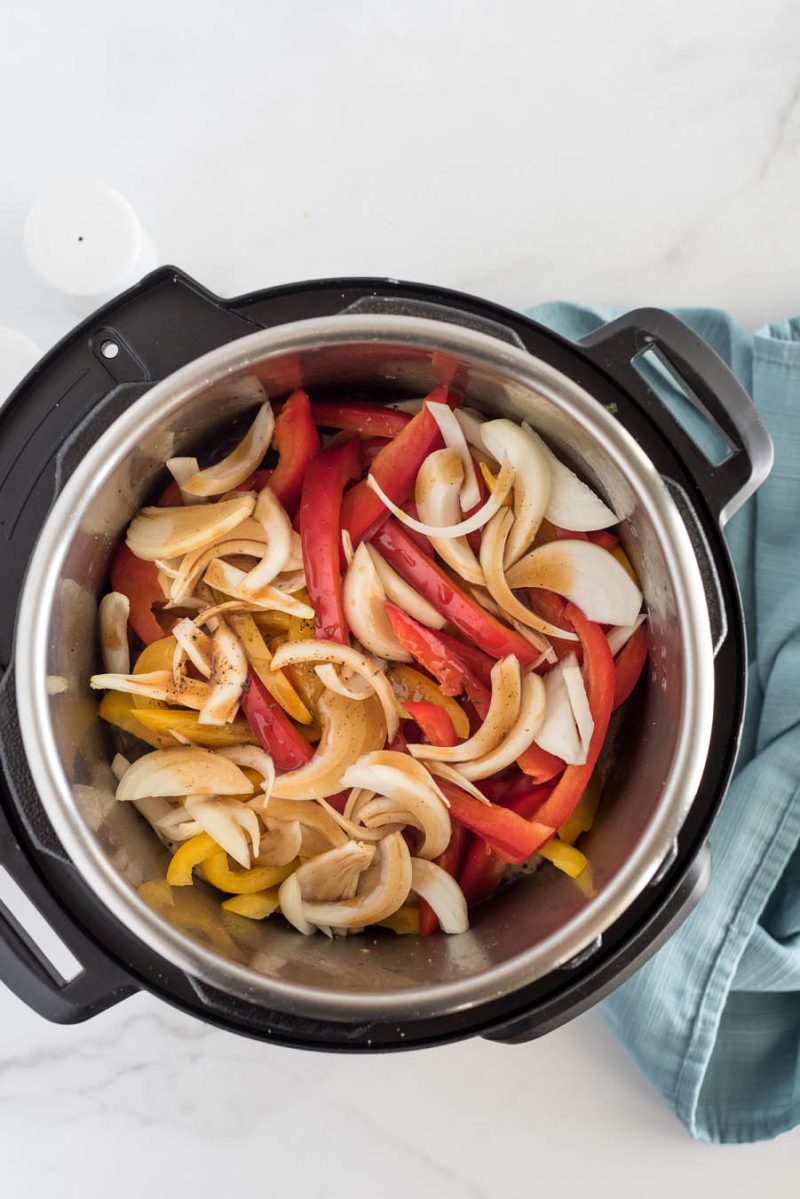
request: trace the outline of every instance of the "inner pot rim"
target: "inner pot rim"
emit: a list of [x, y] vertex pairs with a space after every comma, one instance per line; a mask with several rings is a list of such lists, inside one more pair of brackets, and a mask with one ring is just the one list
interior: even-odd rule
[[[633, 438], [586, 390], [539, 358], [478, 331], [420, 317], [366, 314], [313, 318], [259, 331], [207, 353], [153, 386], [105, 431], [75, 470], [49, 514], [35, 547], [20, 601], [16, 651], [16, 686], [20, 722], [28, 763], [44, 809], [65, 850], [101, 902], [155, 953], [211, 986], [246, 1000], [305, 1015], [342, 1020], [387, 1019], [458, 1012], [530, 984], [576, 956], [617, 920], [643, 890], [665, 858], [693, 802], [705, 764], [713, 716], [713, 653], [702, 579], [685, 525], [659, 473]], [[529, 949], [484, 972], [449, 983], [383, 991], [334, 992], [323, 987], [296, 984], [262, 974], [203, 947], [159, 916], [114, 868], [79, 811], [60, 760], [52, 728], [46, 682], [49, 621], [64, 558], [83, 516], [85, 497], [95, 491], [157, 421], [163, 420], [200, 392], [267, 359], [285, 354], [363, 343], [407, 346], [469, 357], [474, 365], [499, 371], [516, 384], [536, 392], [586, 428], [625, 476], [658, 531], [674, 590], [684, 652], [682, 719], [672, 766], [658, 806], [636, 848], [606, 887], [562, 928]]]

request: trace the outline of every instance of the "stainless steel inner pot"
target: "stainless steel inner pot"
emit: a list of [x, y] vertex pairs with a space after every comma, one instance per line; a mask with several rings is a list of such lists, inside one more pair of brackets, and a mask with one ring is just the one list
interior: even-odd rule
[[[207, 354], [152, 388], [107, 430], [76, 469], [47, 519], [31, 562], [20, 607], [16, 665], [18, 709], [28, 761], [46, 813], [71, 858], [104, 905], [152, 950], [191, 975], [229, 994], [276, 1009], [324, 1019], [361, 1021], [447, 1014], [514, 991], [575, 957], [616, 920], [650, 881], [666, 857], [694, 799], [708, 750], [713, 708], [713, 655], [708, 613], [697, 562], [681, 517], [657, 471], [627, 431], [585, 391], [541, 360], [484, 333], [419, 317], [357, 314], [305, 320], [256, 333]], [[222, 912], [218, 900], [203, 884], [171, 892], [163, 882], [168, 855], [134, 807], [114, 801], [112, 733], [97, 719], [97, 699], [87, 679], [98, 666], [96, 616], [111, 554], [133, 513], [148, 498], [168, 456], [201, 452], [254, 402], [238, 395], [237, 379], [255, 372], [273, 397], [300, 385], [312, 391], [350, 384], [384, 397], [425, 393], [440, 381], [441, 369], [456, 370], [470, 405], [492, 414], [528, 420], [603, 493], [624, 520], [624, 545], [642, 580], [652, 626], [647, 688], [623, 726], [595, 830], [582, 843], [592, 863], [594, 895], [546, 867], [473, 910], [471, 931], [456, 937], [396, 937], [390, 933], [341, 939], [304, 938], [275, 920], [257, 924]]]

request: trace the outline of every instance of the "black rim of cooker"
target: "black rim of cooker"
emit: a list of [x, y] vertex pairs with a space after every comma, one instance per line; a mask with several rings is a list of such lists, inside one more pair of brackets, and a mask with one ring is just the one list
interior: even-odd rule
[[[739, 453], [728, 473], [711, 468], [631, 366], [631, 357], [658, 342], [661, 314], [655, 310], [624, 317], [612, 336], [590, 338], [578, 346], [522, 315], [477, 298], [441, 288], [381, 279], [335, 279], [290, 284], [223, 301], [177, 269], [165, 266], [79, 325], [36, 366], [0, 412], [0, 672], [0, 861], [78, 958], [84, 971], [66, 984], [8, 909], [0, 901], [0, 978], [46, 1018], [69, 1023], [91, 1016], [141, 988], [220, 1027], [288, 1046], [347, 1051], [411, 1049], [478, 1034], [511, 1043], [541, 1035], [597, 1002], [654, 953], [700, 896], [708, 880], [707, 833], [730, 780], [741, 730], [746, 684], [746, 646], [738, 588], [719, 522], [721, 507], [745, 478], [748, 465]], [[35, 541], [56, 495], [83, 454], [114, 419], [159, 380], [208, 351], [254, 331], [300, 319], [340, 313], [356, 304], [377, 311], [409, 311], [520, 339], [525, 348], [573, 380], [613, 411], [669, 482], [685, 517], [707, 585], [713, 627], [720, 643], [715, 659], [715, 704], [711, 743], [700, 788], [672, 853], [649, 886], [597, 944], [568, 964], [526, 988], [455, 1014], [385, 1023], [337, 1023], [295, 1016], [239, 1000], [193, 979], [149, 949], [107, 911], [72, 865], [48, 823], [31, 780], [20, 737], [14, 694], [12, 651], [17, 602]], [[674, 353], [689, 374], [698, 340], [681, 326], [688, 339], [676, 352], [674, 327], [668, 326]]]

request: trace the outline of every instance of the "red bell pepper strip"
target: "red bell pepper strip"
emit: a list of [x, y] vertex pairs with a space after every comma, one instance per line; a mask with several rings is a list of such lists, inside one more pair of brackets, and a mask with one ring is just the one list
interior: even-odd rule
[[576, 605], [568, 603], [563, 613], [580, 638], [583, 650], [585, 683], [589, 706], [594, 722], [594, 727], [585, 764], [567, 766], [551, 795], [537, 812], [537, 820], [558, 829], [563, 825], [577, 805], [592, 774], [605, 739], [613, 706], [616, 681], [614, 662], [605, 634], [597, 623], [590, 621]]
[[473, 837], [468, 847], [461, 870], [458, 876], [458, 881], [468, 905], [472, 905], [493, 893], [499, 886], [505, 872], [507, 864], [504, 858], [479, 837]]
[[445, 647], [465, 665], [474, 676], [488, 688], [491, 688], [491, 671], [495, 661], [480, 649], [438, 629], [436, 635], [440, 642]]
[[[528, 601], [533, 612], [556, 627], [563, 629], [569, 628], [564, 612], [568, 601], [564, 598], [546, 589], [531, 589], [527, 590]], [[582, 657], [582, 647], [579, 642], [571, 641], [556, 637], [548, 637], [554, 651], [559, 659], [569, 653], [574, 653], [580, 663]]]
[[118, 548], [111, 563], [110, 578], [112, 590], [120, 592], [128, 598], [130, 606], [128, 621], [132, 629], [146, 645], [165, 637], [165, 632], [153, 612], [153, 604], [165, 604], [165, 597], [158, 579], [158, 569], [154, 562], [139, 559], [124, 542]]
[[157, 506], [162, 507], [176, 507], [183, 505], [183, 497], [179, 485], [176, 480], [173, 480], [161, 495], [157, 502]]
[[248, 684], [241, 698], [241, 707], [249, 724], [262, 746], [272, 758], [278, 771], [285, 772], [298, 768], [313, 757], [313, 748], [300, 734], [251, 668], [248, 673]]
[[[432, 557], [435, 552], [428, 537], [418, 530], [412, 528], [406, 527], [406, 532], [422, 550]], [[419, 513], [416, 504], [413, 499], [410, 499], [400, 506], [405, 513], [416, 520], [420, 519]]]
[[615, 659], [616, 678], [613, 705], [614, 711], [627, 700], [637, 683], [648, 656], [648, 638], [646, 625], [642, 624], [636, 630], [617, 655]]
[[554, 835], [555, 828], [545, 822], [525, 819], [512, 810], [492, 803], [484, 804], [454, 784], [442, 779], [437, 779], [438, 784], [450, 802], [450, 813], [452, 818], [460, 822], [483, 839], [508, 862], [518, 864], [526, 861], [547, 841]]
[[293, 393], [281, 408], [276, 420], [272, 443], [279, 455], [278, 465], [272, 470], [261, 470], [256, 472], [242, 486], [243, 490], [260, 490], [268, 484], [284, 507], [290, 507], [299, 499], [309, 463], [319, 450], [319, 437], [312, 414], [312, 407], [308, 395], [299, 389]]
[[460, 742], [456, 733], [451, 716], [443, 707], [435, 703], [423, 701], [404, 701], [404, 707], [417, 724], [431, 745], [440, 746], [455, 746]]
[[533, 664], [540, 656], [539, 652], [521, 635], [510, 629], [489, 613], [470, 595], [462, 590], [434, 560], [420, 549], [396, 520], [390, 519], [383, 524], [373, 539], [376, 546], [398, 573], [422, 595], [469, 640], [495, 659], [514, 654], [523, 666]]
[[[464, 826], [456, 823], [452, 827], [451, 839], [447, 847], [439, 857], [435, 859], [435, 864], [457, 879], [462, 866], [467, 845], [468, 833]], [[420, 899], [419, 912], [420, 933], [425, 937], [435, 932], [438, 927], [438, 919], [428, 903], [424, 899]]]
[[340, 402], [332, 401], [316, 401], [310, 406], [315, 423], [324, 427], [354, 432], [363, 437], [373, 437], [394, 438], [413, 420], [411, 414], [383, 405], [357, 401]]
[[524, 773], [537, 783], [545, 783], [552, 779], [566, 768], [562, 759], [540, 747], [536, 742], [532, 741], [530, 745], [517, 760], [517, 764]]
[[[424, 406], [403, 429], [374, 459], [370, 472], [376, 479], [386, 494], [395, 504], [402, 505], [412, 494], [417, 474], [422, 464], [431, 452], [444, 446], [437, 423]], [[389, 511], [364, 480], [348, 491], [342, 506], [342, 527], [348, 529], [354, 546], [364, 539], [369, 539], [389, 516]], [[456, 406], [461, 403], [461, 397], [445, 387], [438, 387], [426, 398], [433, 402], [441, 402]]]
[[611, 551], [619, 542], [619, 538], [616, 534], [604, 529], [586, 532], [570, 530], [559, 526], [553, 526], [557, 539], [566, 540], [572, 539], [589, 541], [601, 548]]
[[490, 690], [460, 657], [452, 651], [440, 632], [432, 630], [418, 622], [391, 602], [387, 600], [385, 608], [394, 632], [407, 652], [411, 653], [415, 660], [437, 680], [444, 694], [459, 695], [466, 693], [481, 718], [485, 717], [491, 698]]
[[362, 440], [362, 448], [366, 465], [369, 468], [377, 455], [386, 445], [388, 439], [383, 437], [370, 437]]
[[504, 806], [508, 806], [512, 810], [525, 819], [530, 819], [540, 811], [546, 801], [554, 790], [553, 784], [537, 785], [528, 783], [527, 787], [514, 788], [512, 792], [508, 793], [504, 801]]
[[313, 468], [306, 472], [300, 507], [300, 530], [303, 559], [310, 602], [315, 611], [315, 631], [317, 637], [349, 644], [349, 635], [342, 604], [342, 584], [340, 571], [341, 535], [340, 515], [344, 485], [360, 472], [360, 444], [357, 438], [352, 438], [345, 443], [319, 453], [314, 460]]

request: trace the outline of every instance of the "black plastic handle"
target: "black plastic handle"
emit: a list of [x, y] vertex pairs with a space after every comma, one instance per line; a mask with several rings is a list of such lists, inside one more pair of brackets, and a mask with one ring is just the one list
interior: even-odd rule
[[520, 1044], [537, 1038], [553, 1030], [586, 1011], [611, 993], [630, 977], [666, 943], [695, 907], [706, 890], [711, 877], [711, 849], [704, 844], [686, 872], [676, 882], [663, 905], [659, 904], [654, 915], [644, 922], [618, 953], [606, 955], [596, 969], [588, 973], [582, 986], [575, 990], [573, 1001], [566, 1005], [555, 996], [550, 1004], [538, 1008], [533, 1016], [519, 1017], [485, 1035], [486, 1039], [506, 1044]]
[[[698, 486], [720, 525], [724, 525], [766, 479], [773, 463], [773, 443], [750, 397], [721, 358], [692, 329], [664, 310], [644, 308], [633, 311], [609, 323], [583, 339], [580, 344], [598, 364], [638, 401], [659, 425], [665, 426], [697, 481]], [[712, 462], [643, 378], [635, 364], [638, 357], [652, 350], [681, 382], [687, 399], [701, 416], [725, 439], [731, 451], [720, 463]]]

